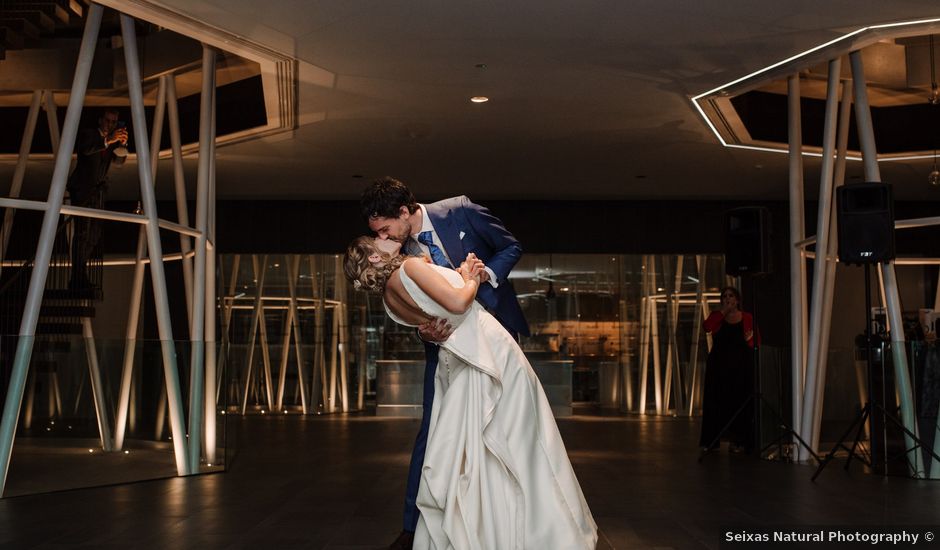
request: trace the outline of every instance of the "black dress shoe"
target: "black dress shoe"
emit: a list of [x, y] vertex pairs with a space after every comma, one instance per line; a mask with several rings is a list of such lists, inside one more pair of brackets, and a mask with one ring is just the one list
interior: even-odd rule
[[414, 536], [414, 532], [402, 531], [398, 538], [388, 547], [388, 550], [412, 550]]

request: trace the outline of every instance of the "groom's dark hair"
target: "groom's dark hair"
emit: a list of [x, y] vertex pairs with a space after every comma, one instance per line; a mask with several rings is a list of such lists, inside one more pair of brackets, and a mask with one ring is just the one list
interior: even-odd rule
[[411, 191], [401, 182], [391, 177], [386, 176], [373, 182], [363, 193], [360, 202], [360, 208], [363, 219], [368, 223], [371, 218], [399, 218], [401, 206], [407, 207], [410, 213], [417, 211], [418, 205]]

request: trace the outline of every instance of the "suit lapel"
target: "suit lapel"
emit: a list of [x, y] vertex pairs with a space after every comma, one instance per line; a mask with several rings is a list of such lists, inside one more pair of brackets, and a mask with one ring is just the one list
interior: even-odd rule
[[456, 225], [455, 212], [451, 209], [438, 203], [426, 205], [426, 212], [448, 256], [453, 264], [453, 267], [457, 267], [464, 259], [466, 255], [463, 248], [459, 235], [459, 230]]

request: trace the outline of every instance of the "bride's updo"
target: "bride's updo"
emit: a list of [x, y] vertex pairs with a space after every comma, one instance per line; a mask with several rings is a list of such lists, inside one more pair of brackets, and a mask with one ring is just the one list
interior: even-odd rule
[[[394, 271], [400, 267], [408, 257], [402, 254], [392, 257], [388, 254], [380, 252], [374, 245], [374, 238], [367, 236], [355, 238], [347, 248], [343, 263], [345, 276], [354, 286], [358, 290], [364, 290], [368, 292], [383, 293], [388, 279]], [[377, 265], [370, 261], [370, 257], [376, 254], [380, 256], [382, 265]]]

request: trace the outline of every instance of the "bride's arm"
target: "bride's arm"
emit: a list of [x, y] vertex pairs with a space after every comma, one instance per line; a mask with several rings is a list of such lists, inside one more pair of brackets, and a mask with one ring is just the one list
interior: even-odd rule
[[436, 272], [428, 263], [418, 260], [407, 260], [402, 266], [402, 270], [407, 266], [408, 275], [429, 297], [451, 313], [458, 314], [464, 313], [470, 306], [474, 300], [479, 286], [478, 278], [465, 279], [465, 285], [460, 288], [455, 288], [440, 274]]

